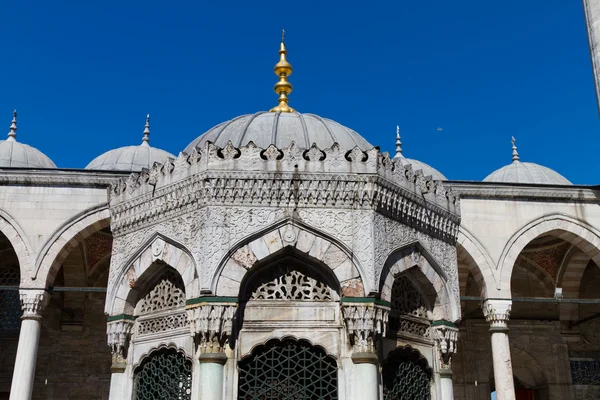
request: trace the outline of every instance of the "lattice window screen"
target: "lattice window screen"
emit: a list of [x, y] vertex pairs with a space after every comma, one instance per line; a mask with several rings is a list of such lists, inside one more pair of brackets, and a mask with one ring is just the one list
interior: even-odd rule
[[324, 283], [305, 275], [301, 272], [296, 270], [292, 270], [261, 285], [252, 293], [251, 299], [280, 300], [332, 300], [331, 288]]
[[390, 331], [403, 332], [418, 336], [426, 337], [430, 337], [430, 322], [427, 318], [429, 309], [428, 303], [417, 287], [405, 276], [401, 276], [395, 279], [392, 289], [391, 306], [391, 311], [389, 319]]
[[335, 360], [331, 357], [326, 355], [324, 351], [305, 342], [288, 339], [283, 341], [276, 340], [268, 342], [265, 346], [260, 347], [249, 357], [240, 361], [239, 366], [238, 400], [337, 400], [337, 366]]
[[173, 271], [166, 271], [159, 282], [145, 297], [141, 299], [138, 308], [139, 314], [146, 314], [158, 311], [177, 308], [178, 307], [185, 306], [186, 297], [181, 279], [177, 273]]
[[420, 357], [417, 351], [413, 350], [408, 350], [400, 349], [395, 351], [395, 355], [391, 356], [389, 360], [384, 363], [382, 372], [383, 382], [383, 394], [384, 400], [431, 400], [431, 371], [427, 366], [425, 360]]
[[[14, 337], [19, 335], [20, 325], [20, 320], [22, 313], [19, 296], [19, 290], [14, 290], [8, 291], [3, 289], [0, 293], [0, 337]], [[9, 267], [0, 267], [0, 285], [18, 286], [20, 283], [20, 276], [19, 267], [15, 266]]]
[[191, 361], [187, 360], [183, 354], [173, 349], [166, 349], [153, 352], [135, 372], [134, 381], [134, 400], [163, 400], [167, 399], [180, 400], [187, 400], [191, 399], [192, 376], [191, 371], [192, 366]]

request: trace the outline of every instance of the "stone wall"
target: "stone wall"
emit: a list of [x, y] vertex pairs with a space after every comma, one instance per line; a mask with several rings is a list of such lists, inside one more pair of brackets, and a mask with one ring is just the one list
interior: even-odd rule
[[33, 393], [33, 399], [72, 400], [80, 399], [93, 400], [103, 400], [108, 398], [111, 358], [110, 350], [106, 343], [106, 318], [103, 312], [105, 295], [89, 293], [85, 295], [85, 311], [82, 326], [74, 330], [66, 330], [74, 327], [65, 327], [61, 330], [61, 313], [62, 300], [60, 294], [54, 294], [47, 308], [44, 313]]

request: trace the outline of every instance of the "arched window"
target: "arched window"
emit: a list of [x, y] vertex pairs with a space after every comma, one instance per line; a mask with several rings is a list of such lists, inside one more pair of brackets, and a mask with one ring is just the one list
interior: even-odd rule
[[392, 286], [391, 303], [391, 309], [389, 319], [390, 333], [418, 337], [430, 337], [430, 328], [429, 313], [432, 309], [428, 300], [421, 291], [409, 277], [403, 275], [396, 278]]
[[152, 352], [134, 372], [134, 400], [162, 400], [166, 399], [187, 400], [191, 399], [191, 394], [192, 376], [191, 371], [192, 363], [182, 353], [172, 349], [163, 349]]
[[427, 362], [418, 351], [407, 347], [397, 349], [390, 353], [383, 365], [382, 371], [384, 400], [431, 400], [431, 389], [430, 382], [432, 374], [431, 370], [428, 366]]
[[239, 375], [238, 400], [276, 400], [283, 399], [306, 400], [334, 400], [338, 399], [337, 390], [337, 365], [335, 360], [322, 349], [302, 340], [285, 339], [285, 340], [272, 340], [254, 350], [251, 355], [239, 361]]

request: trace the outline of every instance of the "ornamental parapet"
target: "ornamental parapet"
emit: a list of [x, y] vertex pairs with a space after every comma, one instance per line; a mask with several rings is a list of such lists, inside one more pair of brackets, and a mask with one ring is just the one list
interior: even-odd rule
[[385, 336], [387, 327], [390, 307], [383, 302], [368, 298], [344, 298], [342, 301], [342, 312], [347, 332], [355, 354], [375, 354], [376, 348], [381, 338]]
[[442, 183], [404, 166], [376, 148], [364, 152], [357, 147], [349, 151], [343, 150], [336, 144], [323, 150], [314, 145], [308, 149], [299, 148], [293, 141], [289, 147], [279, 149], [272, 145], [265, 150], [251, 143], [238, 149], [229, 142], [223, 149], [207, 141], [203, 148], [195, 148], [191, 154], [180, 153], [178, 159], [169, 159], [163, 164], [155, 163], [151, 169], [132, 174], [111, 186], [111, 228], [116, 236], [124, 234], [143, 226], [181, 215], [198, 208], [213, 205], [229, 206], [233, 205], [293, 208], [297, 207], [314, 208], [328, 207], [354, 209], [370, 209], [448, 241], [455, 242], [460, 221], [460, 207], [458, 197]]
[[236, 298], [229, 298], [210, 297], [188, 300], [186, 308], [190, 325], [190, 334], [194, 338], [197, 349], [197, 353], [201, 358], [203, 354], [223, 354], [228, 340], [232, 334], [233, 322], [237, 306]]

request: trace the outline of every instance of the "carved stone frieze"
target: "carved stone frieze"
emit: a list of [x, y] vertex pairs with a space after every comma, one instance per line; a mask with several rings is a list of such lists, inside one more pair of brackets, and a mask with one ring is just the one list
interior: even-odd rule
[[195, 338], [198, 354], [207, 353], [222, 353], [226, 343], [232, 332], [233, 320], [237, 306], [235, 303], [219, 303], [209, 302], [187, 309], [191, 335]]
[[112, 356], [113, 369], [124, 369], [124, 365], [126, 362], [127, 350], [131, 336], [131, 332], [134, 322], [133, 320], [125, 319], [113, 321], [107, 322], [107, 343], [111, 350]]
[[342, 311], [347, 331], [355, 353], [374, 353], [378, 342], [381, 338], [385, 336], [389, 313], [389, 308], [371, 303], [342, 303]]
[[458, 327], [446, 325], [437, 325], [432, 328], [433, 332], [433, 336], [439, 353], [439, 357], [440, 367], [444, 369], [451, 369], [451, 357], [457, 350], [458, 338], [459, 332]]

